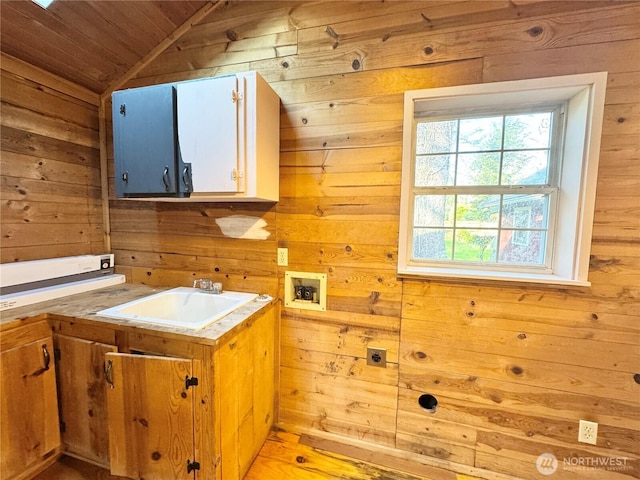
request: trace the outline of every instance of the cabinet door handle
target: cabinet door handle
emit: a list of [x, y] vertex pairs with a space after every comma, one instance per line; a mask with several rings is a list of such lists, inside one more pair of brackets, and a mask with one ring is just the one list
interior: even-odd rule
[[113, 366], [112, 360], [107, 360], [105, 364], [104, 372], [105, 374], [105, 379], [106, 381], [113, 390], [114, 387], [112, 372]]
[[42, 350], [44, 370], [49, 370], [50, 362], [51, 358], [49, 353], [47, 349], [47, 345], [43, 343], [42, 348]]
[[169, 168], [168, 166], [167, 166], [166, 166], [163, 173], [163, 181], [165, 186], [165, 190], [168, 191], [170, 190]]
[[192, 178], [190, 170], [188, 166], [185, 166], [183, 172], [183, 182], [185, 187], [185, 191], [187, 192], [191, 192], [192, 190]]

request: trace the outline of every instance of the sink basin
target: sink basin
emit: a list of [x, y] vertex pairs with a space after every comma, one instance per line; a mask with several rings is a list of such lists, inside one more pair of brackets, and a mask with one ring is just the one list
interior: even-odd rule
[[178, 287], [97, 312], [98, 315], [114, 318], [196, 329], [201, 329], [225, 316], [243, 305], [255, 299], [259, 295], [250, 293], [226, 291], [220, 294], [205, 293], [198, 289], [185, 287]]

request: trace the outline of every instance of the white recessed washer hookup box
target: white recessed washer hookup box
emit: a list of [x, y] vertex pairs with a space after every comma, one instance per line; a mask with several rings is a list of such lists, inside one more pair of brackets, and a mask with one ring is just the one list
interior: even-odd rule
[[124, 282], [125, 276], [113, 274], [114, 260], [113, 254], [87, 255], [39, 260], [0, 264], [0, 311], [58, 298], [76, 293], [80, 293]]
[[285, 271], [285, 307], [311, 310], [322, 311], [326, 311], [327, 287], [327, 274], [305, 272]]

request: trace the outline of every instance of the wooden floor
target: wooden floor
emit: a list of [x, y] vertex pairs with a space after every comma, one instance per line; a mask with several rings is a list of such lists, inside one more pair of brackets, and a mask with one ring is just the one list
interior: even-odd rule
[[[273, 431], [270, 435], [244, 480], [450, 480], [477, 480], [471, 477], [443, 470], [436, 471], [430, 476], [414, 475], [353, 458], [329, 452], [313, 445], [313, 442], [305, 442], [306, 437], [282, 431]], [[34, 480], [124, 480], [123, 477], [113, 476], [106, 470], [69, 457], [64, 456], [55, 464], [37, 476]]]

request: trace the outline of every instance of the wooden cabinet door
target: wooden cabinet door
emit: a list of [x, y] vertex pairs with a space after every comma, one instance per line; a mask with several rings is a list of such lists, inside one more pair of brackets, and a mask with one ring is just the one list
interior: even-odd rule
[[53, 360], [53, 341], [46, 322], [16, 328], [0, 335], [0, 387], [1, 397], [0, 414], [1, 448], [0, 471], [3, 479], [18, 477], [22, 478], [29, 468], [41, 462], [60, 445], [56, 387], [55, 364]]
[[239, 90], [238, 80], [234, 75], [184, 82], [176, 84], [177, 100], [178, 142], [182, 161], [191, 164], [194, 193], [232, 193], [244, 191], [244, 164], [241, 158], [244, 150], [243, 139], [239, 138], [239, 122], [243, 117], [238, 115], [241, 110], [238, 106], [246, 101]]
[[109, 445], [108, 420], [106, 399], [107, 389], [104, 370], [106, 353], [116, 352], [118, 347], [59, 334], [54, 336], [56, 351], [61, 428], [63, 444], [66, 452], [78, 456], [105, 467], [109, 467]]
[[110, 462], [112, 474], [148, 480], [181, 479], [194, 479], [194, 472], [188, 472], [187, 464], [194, 461], [194, 389], [199, 386], [187, 386], [185, 380], [193, 377], [195, 361], [164, 357], [108, 353], [107, 360], [108, 379], [111, 383], [107, 396], [109, 414]]
[[216, 379], [216, 388], [220, 393], [219, 405], [221, 432], [220, 440], [222, 477], [226, 480], [240, 480], [245, 476], [267, 437], [274, 420], [275, 413], [276, 329], [276, 308], [270, 308], [251, 324], [250, 328], [244, 329], [217, 350], [215, 354], [214, 361], [220, 374]]

